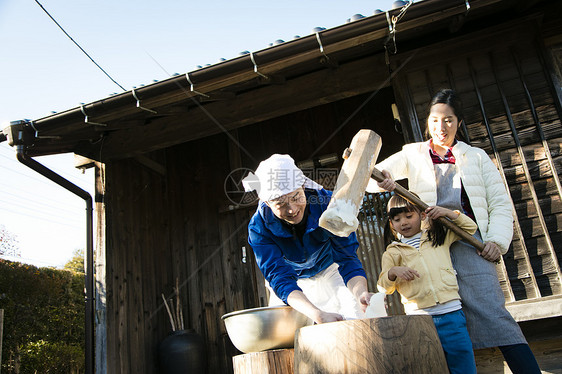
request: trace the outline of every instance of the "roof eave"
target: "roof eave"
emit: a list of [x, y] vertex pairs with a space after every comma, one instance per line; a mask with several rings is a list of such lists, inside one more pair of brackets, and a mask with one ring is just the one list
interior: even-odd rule
[[[196, 87], [211, 81], [248, 74], [254, 72], [254, 64], [252, 57], [258, 66], [266, 66], [275, 62], [287, 59], [299, 54], [316, 53], [321, 56], [319, 43], [316, 33], [252, 53], [234, 58], [217, 64], [187, 73], [191, 81]], [[35, 131], [42, 133], [48, 133], [75, 123], [84, 123], [86, 116], [97, 119], [98, 115], [108, 113], [122, 113], [125, 109], [134, 110], [136, 102], [131, 90], [116, 95], [32, 121]], [[381, 39], [388, 35], [388, 23], [386, 14], [382, 13], [319, 32], [318, 36], [325, 51], [329, 51], [330, 47], [351, 39], [363, 40], [367, 36], [371, 35], [374, 39]], [[466, 0], [461, 0], [453, 2], [449, 0], [425, 0], [411, 6], [400, 22], [403, 28], [408, 23], [415, 23], [419, 19], [420, 24], [429, 23], [435, 18], [461, 13], [466, 10]], [[136, 97], [144, 101], [164, 94], [168, 95], [190, 93], [192, 88], [184, 74], [135, 89]], [[471, 0], [471, 8], [480, 8], [504, 1], [502, 0]], [[397, 14], [401, 9], [396, 9], [388, 12], [389, 16]], [[6, 136], [0, 132], [0, 142], [6, 141]]]

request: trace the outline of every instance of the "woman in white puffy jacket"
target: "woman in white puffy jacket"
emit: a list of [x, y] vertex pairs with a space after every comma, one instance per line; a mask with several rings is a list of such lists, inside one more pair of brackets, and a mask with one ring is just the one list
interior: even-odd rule
[[456, 139], [463, 118], [461, 101], [453, 90], [447, 89], [438, 92], [431, 101], [426, 133], [429, 141], [404, 145], [402, 150], [375, 166], [387, 177], [377, 187], [391, 191], [395, 188], [395, 180], [408, 179], [409, 189], [418, 194], [429, 206], [436, 205], [462, 211], [476, 222], [479, 228], [475, 236], [486, 244], [481, 254], [467, 242], [457, 242], [451, 246], [451, 256], [457, 275], [463, 307], [467, 320], [467, 326], [474, 348], [499, 347], [513, 373], [541, 373], [536, 360], [516, 322], [505, 308], [505, 299], [498, 280], [494, 262], [508, 250], [513, 233], [512, 203], [496, 167], [485, 152]]

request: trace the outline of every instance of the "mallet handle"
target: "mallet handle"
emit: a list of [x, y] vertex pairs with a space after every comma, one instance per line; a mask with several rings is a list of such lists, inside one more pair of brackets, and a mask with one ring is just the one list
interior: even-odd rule
[[[481, 252], [484, 248], [484, 244], [458, 226], [456, 224], [445, 217], [441, 217], [437, 220], [447, 228], [454, 232], [458, 235], [464, 240], [476, 248]], [[401, 196], [415, 205], [423, 211], [428, 208], [428, 205], [409, 191], [397, 183], [394, 192]], [[372, 178], [378, 182], [382, 182], [385, 178], [383, 174], [379, 170], [375, 168], [372, 173]]]

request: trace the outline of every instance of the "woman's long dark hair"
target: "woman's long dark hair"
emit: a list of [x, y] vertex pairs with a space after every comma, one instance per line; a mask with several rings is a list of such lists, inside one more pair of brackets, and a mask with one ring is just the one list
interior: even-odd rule
[[[433, 105], [438, 104], [445, 104], [451, 107], [454, 113], [458, 120], [459, 125], [459, 129], [457, 130], [456, 137], [459, 140], [465, 140], [465, 136], [462, 128], [460, 125], [464, 118], [463, 106], [462, 102], [460, 98], [454, 90], [450, 89], [441, 89], [434, 95], [429, 104], [427, 112], [429, 118], [429, 114]], [[427, 120], [426, 119], [426, 126], [424, 134], [427, 140], [431, 138], [427, 124]]]
[[[388, 216], [385, 223], [384, 230], [384, 242], [387, 247], [392, 241], [399, 241], [397, 233], [391, 224], [391, 220], [400, 213], [415, 212], [421, 214], [421, 210], [416, 206], [401, 196], [394, 194], [387, 203], [387, 212]], [[445, 228], [439, 223], [429, 219], [430, 223], [430, 226], [428, 230], [428, 238], [432, 241], [432, 245], [436, 247], [444, 243], [446, 232]], [[413, 194], [417, 196], [414, 192]]]

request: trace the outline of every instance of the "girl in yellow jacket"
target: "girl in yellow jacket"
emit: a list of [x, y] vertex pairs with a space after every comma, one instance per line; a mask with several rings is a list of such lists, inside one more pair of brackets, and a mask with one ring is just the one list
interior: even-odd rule
[[[461, 237], [433, 221], [440, 217], [446, 217], [471, 234], [476, 231], [477, 225], [468, 217], [462, 213], [434, 205], [423, 212], [400, 196], [394, 195], [387, 204], [388, 219], [385, 229], [385, 241], [388, 247], [382, 257], [382, 270], [377, 284], [388, 294], [392, 294], [396, 289], [401, 295], [406, 314], [424, 314], [432, 316], [444, 351], [449, 369], [451, 373], [477, 373], [472, 346], [466, 327], [466, 320], [462, 310], [457, 281], [450, 257], [449, 246]], [[429, 218], [429, 228], [425, 229], [425, 218]]]

